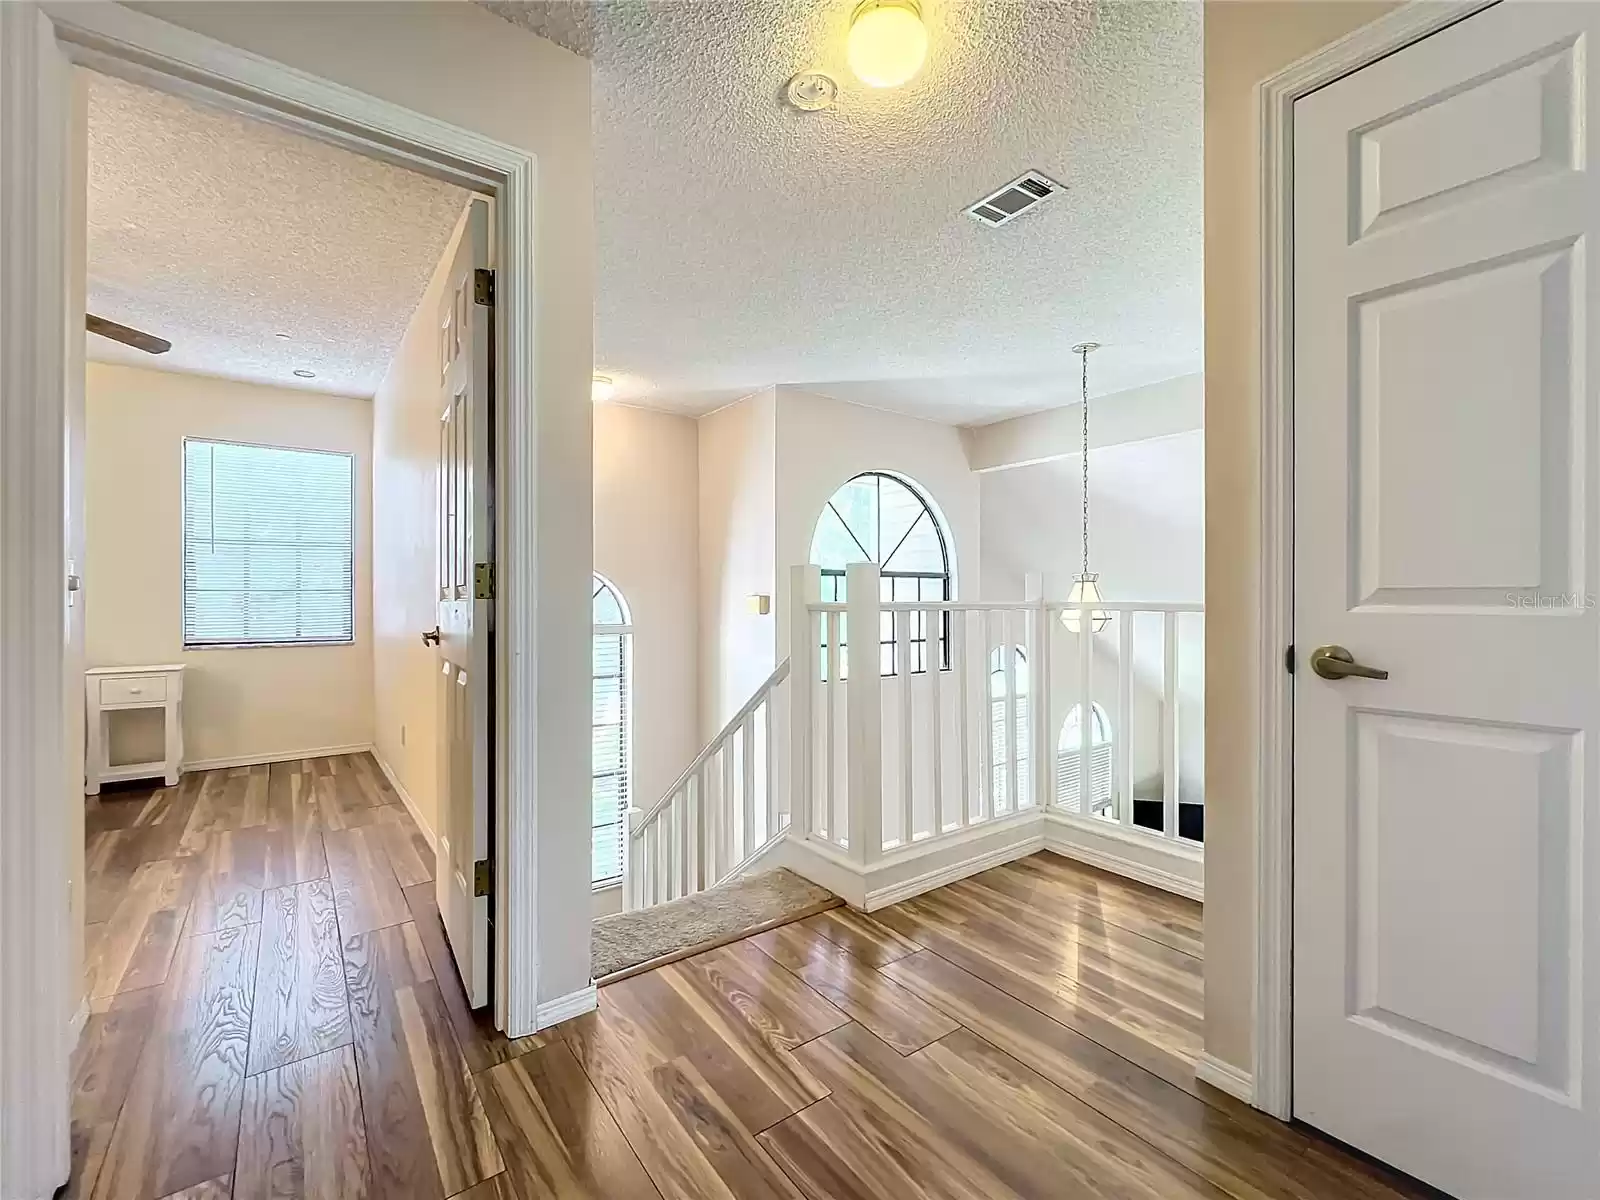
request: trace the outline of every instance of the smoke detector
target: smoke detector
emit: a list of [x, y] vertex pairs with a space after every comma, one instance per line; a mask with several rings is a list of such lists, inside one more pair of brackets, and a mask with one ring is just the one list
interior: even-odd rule
[[796, 75], [786, 84], [785, 97], [790, 105], [801, 111], [820, 111], [833, 107], [837, 97], [837, 84], [833, 78], [821, 71], [807, 71]]
[[1063, 190], [1062, 186], [1036, 171], [1030, 171], [967, 208], [967, 214], [985, 226], [998, 227], [1006, 224]]

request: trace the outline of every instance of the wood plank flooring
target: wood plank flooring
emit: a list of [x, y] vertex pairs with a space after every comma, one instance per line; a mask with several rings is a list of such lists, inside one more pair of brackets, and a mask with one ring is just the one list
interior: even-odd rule
[[870, 915], [836, 909], [604, 987], [598, 1011], [531, 1038], [507, 1039], [466, 1005], [433, 897], [431, 852], [368, 755], [187, 776], [177, 788], [108, 795], [88, 813], [91, 1014], [75, 1058], [74, 1173], [66, 1195], [114, 1200], [243, 1200], [260, 1197], [660, 1200], [1036, 1200], [1074, 1196], [1192, 1200], [1393, 1200], [1427, 1193], [1300, 1131], [1274, 1122], [1195, 1081], [1202, 1012], [1200, 907], [1043, 853]]

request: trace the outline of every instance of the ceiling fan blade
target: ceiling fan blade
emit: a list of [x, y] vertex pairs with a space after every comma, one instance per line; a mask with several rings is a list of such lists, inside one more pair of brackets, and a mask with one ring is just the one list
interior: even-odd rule
[[88, 332], [109, 338], [154, 355], [166, 353], [171, 350], [171, 343], [154, 335], [92, 315], [86, 314], [86, 328]]

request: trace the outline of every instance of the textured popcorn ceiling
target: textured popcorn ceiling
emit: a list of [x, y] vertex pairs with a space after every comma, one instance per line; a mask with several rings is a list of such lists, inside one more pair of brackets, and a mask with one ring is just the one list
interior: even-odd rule
[[[93, 73], [89, 78], [88, 311], [172, 341], [170, 353], [154, 357], [91, 334], [86, 348], [93, 359], [362, 397], [374, 394], [469, 196], [462, 190], [294, 133]], [[296, 378], [295, 368], [315, 371], [314, 379]]]
[[[903, 88], [881, 92], [856, 83], [844, 63], [844, 40], [856, 0], [704, 0], [575, 6], [556, 0], [540, 4], [492, 3], [492, 10], [593, 57], [597, 235], [597, 369], [617, 377], [620, 400], [699, 413], [769, 383], [797, 383], [845, 399], [947, 421], [978, 422], [1072, 401], [1078, 389], [1073, 343], [1090, 338], [1107, 344], [1092, 364], [1094, 392], [1104, 393], [1199, 370], [1202, 362], [1201, 245], [1202, 98], [1200, 5], [1155, 1], [923, 0], [931, 53], [922, 75]], [[1032, 167], [1067, 185], [1066, 193], [998, 231], [978, 226], [962, 209]], [[792, 111], [779, 98], [787, 78], [805, 68], [827, 69], [841, 86], [837, 108], [820, 114]]]

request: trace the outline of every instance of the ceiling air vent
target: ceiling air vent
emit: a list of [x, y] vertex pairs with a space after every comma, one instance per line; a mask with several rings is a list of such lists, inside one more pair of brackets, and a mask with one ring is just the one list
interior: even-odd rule
[[1028, 172], [965, 210], [974, 219], [987, 226], [996, 227], [1006, 224], [1061, 191], [1061, 186], [1038, 172]]

